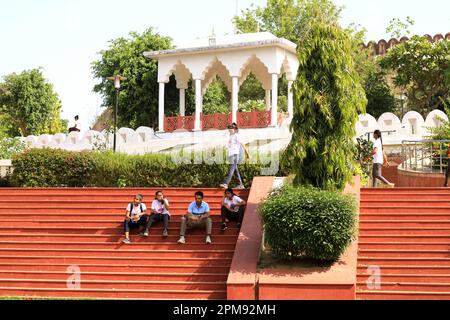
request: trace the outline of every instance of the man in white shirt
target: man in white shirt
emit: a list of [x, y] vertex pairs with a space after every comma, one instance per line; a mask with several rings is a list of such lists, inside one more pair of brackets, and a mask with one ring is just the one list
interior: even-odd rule
[[79, 120], [79, 116], [77, 114], [74, 119], [74, 124], [73, 126], [69, 128], [69, 133], [72, 132], [81, 132], [81, 125]]

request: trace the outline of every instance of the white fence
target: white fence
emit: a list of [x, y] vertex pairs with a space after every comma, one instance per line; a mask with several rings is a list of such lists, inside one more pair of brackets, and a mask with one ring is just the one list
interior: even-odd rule
[[[227, 145], [227, 131], [181, 132], [157, 134], [149, 127], [141, 127], [136, 130], [122, 127], [118, 132], [117, 139], [118, 150], [124, 152], [132, 154], [138, 154], [156, 152], [169, 152], [183, 148], [189, 148], [202, 150]], [[383, 139], [385, 145], [400, 145], [403, 140], [421, 140], [430, 135], [430, 128], [435, 128], [441, 125], [443, 121], [449, 121], [448, 117], [442, 111], [436, 110], [428, 115], [425, 120], [418, 112], [408, 112], [401, 121], [395, 114], [385, 113], [378, 120], [368, 114], [360, 116], [356, 126], [357, 136], [363, 136], [378, 129], [385, 132]], [[105, 132], [89, 131], [83, 134], [74, 131], [68, 135], [64, 134], [35, 136], [30, 136], [23, 138], [31, 147], [38, 148], [48, 147], [75, 151], [90, 150], [101, 146], [112, 149], [112, 134]], [[247, 143], [254, 141], [266, 140], [266, 143], [260, 143], [270, 150], [275, 151], [284, 147], [289, 141], [291, 137], [289, 130], [289, 120], [286, 120], [280, 128], [246, 129], [241, 130], [241, 138]]]

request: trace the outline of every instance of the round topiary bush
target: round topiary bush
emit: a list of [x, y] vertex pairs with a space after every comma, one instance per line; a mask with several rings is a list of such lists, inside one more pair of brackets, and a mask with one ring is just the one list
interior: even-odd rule
[[265, 200], [260, 209], [265, 226], [266, 240], [273, 254], [279, 258], [288, 260], [297, 257], [305, 257], [320, 261], [336, 261], [356, 238], [357, 213], [357, 203], [353, 197], [339, 192], [323, 191], [309, 187], [295, 187], [288, 185], [276, 191]]

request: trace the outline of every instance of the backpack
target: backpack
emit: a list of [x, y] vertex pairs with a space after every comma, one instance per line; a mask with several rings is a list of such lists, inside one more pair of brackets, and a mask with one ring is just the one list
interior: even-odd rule
[[[141, 213], [144, 212], [142, 205], [142, 202], [139, 207], [140, 207], [140, 211]], [[132, 203], [130, 203], [131, 207], [130, 214], [131, 214], [134, 204]]]

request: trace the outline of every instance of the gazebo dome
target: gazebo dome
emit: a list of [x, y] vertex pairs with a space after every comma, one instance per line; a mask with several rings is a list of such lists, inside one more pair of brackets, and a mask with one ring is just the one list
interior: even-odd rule
[[180, 115], [185, 116], [185, 90], [187, 89], [189, 80], [193, 79], [195, 83], [196, 99], [195, 130], [201, 130], [202, 97], [213, 80], [218, 77], [226, 84], [228, 89], [232, 94], [232, 120], [236, 123], [238, 107], [238, 92], [240, 87], [252, 72], [259, 81], [266, 92], [266, 108], [271, 111], [271, 126], [277, 126], [278, 104], [278, 80], [284, 73], [288, 82], [288, 106], [290, 118], [293, 113], [292, 84], [296, 77], [299, 64], [296, 52], [296, 44], [267, 32], [258, 33], [242, 34], [193, 40], [176, 49], [150, 52], [144, 52], [145, 57], [158, 60], [158, 81], [160, 85], [160, 96], [159, 115], [160, 131], [164, 131], [164, 84], [169, 82], [170, 77], [174, 75], [177, 82], [177, 86], [180, 90]]

